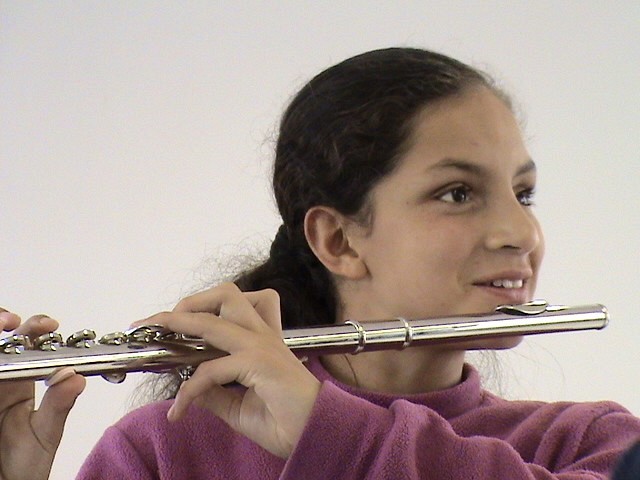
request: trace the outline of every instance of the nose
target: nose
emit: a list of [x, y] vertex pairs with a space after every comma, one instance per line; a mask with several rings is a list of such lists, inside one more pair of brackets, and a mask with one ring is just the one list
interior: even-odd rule
[[528, 253], [536, 249], [541, 243], [542, 239], [540, 227], [530, 207], [522, 205], [515, 196], [511, 195], [508, 199], [496, 202], [487, 221], [486, 247], [491, 250], [508, 249], [522, 253]]

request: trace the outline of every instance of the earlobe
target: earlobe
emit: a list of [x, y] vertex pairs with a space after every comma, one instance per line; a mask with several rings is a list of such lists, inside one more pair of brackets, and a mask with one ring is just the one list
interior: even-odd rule
[[343, 278], [354, 280], [361, 279], [367, 275], [367, 267], [361, 256], [350, 240], [347, 227], [353, 224], [333, 208], [321, 206], [316, 206], [307, 211], [304, 222], [305, 235], [310, 248], [324, 266], [332, 273]]

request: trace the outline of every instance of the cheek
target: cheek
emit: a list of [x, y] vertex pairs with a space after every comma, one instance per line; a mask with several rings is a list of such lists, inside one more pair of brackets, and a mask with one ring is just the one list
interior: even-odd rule
[[532, 257], [532, 261], [539, 265], [543, 258], [545, 250], [545, 242], [544, 233], [540, 224], [533, 212], [531, 212], [531, 219], [535, 226], [535, 230], [537, 235], [538, 243], [534, 250], [531, 253]]
[[456, 271], [456, 268], [465, 267], [476, 259], [475, 251], [480, 243], [474, 234], [476, 230], [466, 223], [460, 222], [449, 222], [444, 225], [439, 225], [440, 228], [433, 230], [432, 242], [434, 257], [439, 259], [452, 273]]
[[421, 217], [410, 219], [387, 215], [384, 222], [378, 223], [379, 229], [368, 238], [365, 253], [368, 266], [373, 278], [385, 278], [386, 282], [402, 282], [402, 288], [450, 288], [452, 283], [459, 280], [475, 257], [474, 252], [477, 247], [478, 241], [473, 234], [476, 230], [473, 225], [456, 218]]
[[402, 268], [407, 274], [407, 284], [420, 291], [423, 295], [425, 291], [438, 292], [435, 296], [440, 299], [438, 303], [442, 302], [446, 303], [447, 299], [456, 293], [459, 285], [474, 258], [474, 245], [468, 230], [451, 225], [437, 224], [404, 243], [400, 250], [402, 257]]
[[545, 240], [542, 229], [538, 226], [539, 236], [539, 245], [535, 253], [537, 265], [539, 266], [542, 262], [544, 256], [546, 244], [545, 245]]
[[418, 268], [429, 269], [440, 275], [454, 273], [457, 267], [468, 260], [473, 247], [469, 239], [468, 231], [449, 225], [432, 225], [425, 229], [418, 235], [406, 238], [407, 242], [401, 247], [406, 262], [410, 265]]
[[536, 280], [544, 257], [545, 251], [545, 242], [544, 238], [543, 233], [539, 225], [537, 226], [538, 232], [539, 242], [535, 249], [531, 252], [530, 256], [530, 260], [534, 273]]

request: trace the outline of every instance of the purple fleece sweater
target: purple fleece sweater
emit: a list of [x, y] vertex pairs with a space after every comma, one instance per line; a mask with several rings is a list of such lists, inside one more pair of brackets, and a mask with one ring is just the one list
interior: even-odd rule
[[107, 430], [86, 461], [77, 478], [82, 480], [97, 479], [245, 480], [262, 479], [300, 480], [411, 479], [510, 479], [551, 479], [580, 480], [605, 478], [620, 453], [640, 436], [640, 420], [615, 403], [551, 403], [503, 400], [481, 389], [479, 375], [472, 367], [465, 366], [463, 381], [451, 389], [425, 394], [398, 396], [361, 391], [334, 380], [317, 360], [309, 361], [309, 368], [323, 383], [311, 416], [296, 449], [286, 461], [272, 455], [231, 429], [206, 410], [191, 406], [189, 417], [170, 425], [165, 417], [171, 401], [153, 403], [131, 413]]

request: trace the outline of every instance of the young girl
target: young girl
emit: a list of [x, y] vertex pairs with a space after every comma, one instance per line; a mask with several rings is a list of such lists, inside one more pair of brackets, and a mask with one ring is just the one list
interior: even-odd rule
[[[282, 222], [266, 262], [229, 282], [181, 300], [172, 312], [161, 313], [136, 324], [161, 324], [174, 331], [198, 336], [230, 355], [201, 364], [190, 379], [180, 385], [174, 400], [158, 401], [131, 413], [105, 432], [77, 478], [180, 479], [586, 479], [605, 478], [621, 452], [640, 436], [640, 420], [615, 403], [548, 403], [505, 401], [481, 389], [479, 374], [464, 362], [465, 350], [510, 348], [520, 343], [517, 337], [349, 355], [328, 355], [301, 362], [282, 344], [281, 328], [344, 322], [490, 312], [498, 305], [532, 300], [544, 249], [542, 233], [531, 209], [537, 175], [507, 97], [485, 75], [449, 57], [418, 49], [394, 48], [360, 54], [320, 73], [297, 94], [283, 116], [276, 151], [273, 185]], [[0, 479], [46, 479], [66, 416], [85, 381], [78, 374], [48, 389], [39, 410], [34, 412], [32, 383], [0, 384]], [[18, 316], [6, 312], [0, 315], [3, 328], [34, 335], [53, 330], [58, 324], [47, 317], [32, 318], [20, 326]]]

